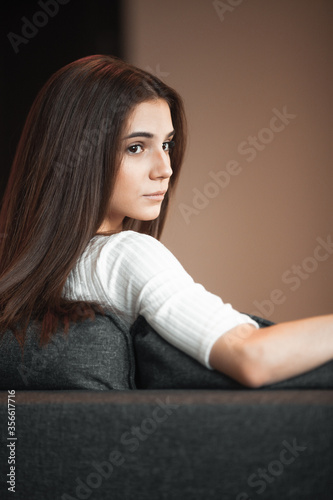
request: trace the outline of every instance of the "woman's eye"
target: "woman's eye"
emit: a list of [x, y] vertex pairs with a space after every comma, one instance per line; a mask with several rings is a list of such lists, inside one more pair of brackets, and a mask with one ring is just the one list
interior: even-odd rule
[[[141, 145], [137, 144], [136, 145], [132, 145], [127, 148], [127, 151], [132, 154], [136, 154], [142, 151], [143, 149], [143, 147]], [[138, 149], [141, 148], [141, 151]]]
[[163, 143], [163, 147], [164, 151], [170, 152], [174, 147], [175, 146], [175, 142], [173, 141], [168, 141]]
[[[140, 153], [144, 151], [144, 147], [140, 144], [133, 144], [127, 148], [127, 152], [132, 155]], [[173, 141], [167, 141], [162, 144], [162, 147], [165, 152], [170, 152], [173, 148], [175, 146], [175, 142]]]

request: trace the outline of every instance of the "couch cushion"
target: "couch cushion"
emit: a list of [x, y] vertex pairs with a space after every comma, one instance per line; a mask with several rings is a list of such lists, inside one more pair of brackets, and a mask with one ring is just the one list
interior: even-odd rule
[[[227, 376], [215, 370], [209, 370], [198, 362], [163, 339], [147, 322], [144, 317], [140, 316], [131, 328], [136, 360], [136, 382], [137, 388], [146, 389], [244, 389], [244, 386]], [[328, 388], [333, 388], [333, 361], [306, 373], [272, 385], [265, 386], [265, 389]], [[250, 316], [258, 322], [261, 328], [274, 323], [252, 315]]]
[[0, 344], [0, 389], [27, 389], [31, 390], [50, 389], [88, 389], [92, 390], [129, 389], [135, 389], [134, 376], [135, 372], [133, 346], [129, 332], [124, 329], [113, 315], [106, 313], [104, 317], [98, 313], [94, 321], [89, 319], [72, 325], [66, 335], [59, 329], [46, 346], [40, 347], [38, 341], [38, 327], [32, 323], [28, 327], [23, 360], [19, 345], [11, 332], [6, 332], [4, 337]]

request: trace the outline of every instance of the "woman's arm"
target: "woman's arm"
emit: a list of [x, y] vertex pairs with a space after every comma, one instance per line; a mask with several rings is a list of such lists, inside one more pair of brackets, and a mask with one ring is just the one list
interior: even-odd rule
[[315, 368], [333, 359], [333, 315], [329, 315], [277, 324], [258, 330], [251, 325], [241, 325], [234, 328], [219, 338], [212, 347], [209, 360], [212, 367], [230, 376], [244, 385], [254, 388], [274, 383], [298, 375]]

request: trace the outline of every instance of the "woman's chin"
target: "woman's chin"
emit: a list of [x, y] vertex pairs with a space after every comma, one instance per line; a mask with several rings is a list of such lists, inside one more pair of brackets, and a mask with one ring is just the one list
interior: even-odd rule
[[157, 219], [160, 214], [160, 207], [159, 209], [154, 211], [150, 211], [150, 213], [143, 214], [142, 213], [140, 217], [136, 217], [136, 219], [143, 221], [151, 221]]

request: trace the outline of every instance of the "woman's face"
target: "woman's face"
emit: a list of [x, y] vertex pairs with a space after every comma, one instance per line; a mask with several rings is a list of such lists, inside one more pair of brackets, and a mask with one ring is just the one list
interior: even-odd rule
[[144, 102], [136, 106], [128, 118], [121, 141], [121, 150], [122, 158], [120, 168], [117, 175], [115, 186], [110, 202], [108, 215], [99, 231], [120, 231], [122, 227], [122, 221], [126, 216], [138, 220], [152, 220], [158, 217], [165, 192], [167, 191], [170, 177], [172, 173], [169, 154], [173, 144], [172, 140], [174, 133], [169, 105], [163, 98]]

